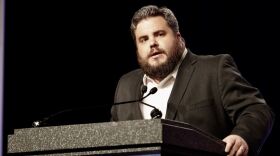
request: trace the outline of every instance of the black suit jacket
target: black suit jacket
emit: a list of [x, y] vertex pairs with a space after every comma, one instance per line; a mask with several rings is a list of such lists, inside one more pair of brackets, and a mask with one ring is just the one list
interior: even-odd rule
[[[258, 89], [249, 84], [242, 76], [235, 65], [234, 61], [230, 55], [224, 54], [213, 56], [199, 56], [194, 54], [189, 50], [185, 58], [179, 68], [177, 76], [170, 96], [168, 102], [166, 115], [166, 119], [176, 120], [188, 123], [204, 131], [221, 139], [230, 134], [236, 134], [244, 138], [249, 145], [250, 151], [250, 155], [256, 154], [260, 150], [262, 145], [270, 132], [273, 124], [274, 116], [272, 112], [261, 95]], [[124, 75], [120, 79], [116, 89], [115, 98], [115, 102], [134, 100], [141, 98], [141, 91], [142, 81], [144, 73], [139, 68]], [[127, 120], [132, 120], [143, 119], [139, 105], [139, 103], [133, 103], [129, 104], [112, 106], [112, 120], [116, 121]]]

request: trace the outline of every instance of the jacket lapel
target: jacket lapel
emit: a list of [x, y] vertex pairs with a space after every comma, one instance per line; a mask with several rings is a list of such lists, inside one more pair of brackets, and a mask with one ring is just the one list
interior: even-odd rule
[[194, 55], [188, 48], [188, 52], [185, 58], [180, 66], [178, 70], [178, 72], [172, 91], [168, 101], [166, 116], [166, 119], [170, 119], [173, 120], [175, 119], [179, 104], [186, 91], [190, 80], [195, 69], [196, 55]]

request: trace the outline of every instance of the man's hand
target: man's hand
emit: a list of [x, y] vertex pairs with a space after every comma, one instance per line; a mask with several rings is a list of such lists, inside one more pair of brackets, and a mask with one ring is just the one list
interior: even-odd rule
[[241, 137], [237, 135], [230, 135], [223, 139], [224, 142], [226, 142], [226, 145], [225, 152], [229, 153], [228, 154], [228, 156], [247, 156], [248, 154], [249, 149], [248, 145], [245, 140]]

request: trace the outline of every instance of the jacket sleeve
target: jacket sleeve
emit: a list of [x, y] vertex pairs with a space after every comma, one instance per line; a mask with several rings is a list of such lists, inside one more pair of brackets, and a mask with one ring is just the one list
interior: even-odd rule
[[[111, 107], [111, 117], [110, 121], [118, 121], [117, 112], [117, 107], [114, 105]], [[115, 90], [114, 101], [114, 103], [117, 101], [117, 97], [119, 89], [119, 87], [121, 83], [121, 78], [118, 82], [117, 86]]]
[[236, 134], [242, 137], [248, 143], [249, 147], [249, 155], [257, 155], [268, 136], [271, 131], [274, 121], [274, 114], [271, 109], [267, 104], [265, 100], [262, 96], [259, 90], [251, 85], [241, 74], [237, 68], [233, 59], [230, 55], [224, 55], [220, 61], [219, 66], [218, 78], [219, 86], [218, 86], [223, 104], [226, 112], [231, 120], [234, 127], [231, 133]]

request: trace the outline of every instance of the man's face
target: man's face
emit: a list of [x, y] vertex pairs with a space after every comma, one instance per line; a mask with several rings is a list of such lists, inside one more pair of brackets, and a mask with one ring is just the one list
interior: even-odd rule
[[137, 53], [138, 61], [140, 65], [146, 74], [151, 77], [160, 81], [170, 73], [175, 67], [181, 57], [182, 51], [180, 51], [180, 34], [178, 33], [175, 34], [172, 30], [168, 25], [164, 18], [160, 16], [152, 17], [143, 20], [139, 22], [136, 28], [135, 32], [135, 36], [137, 49]]

